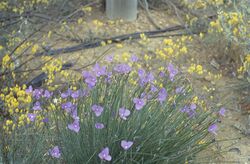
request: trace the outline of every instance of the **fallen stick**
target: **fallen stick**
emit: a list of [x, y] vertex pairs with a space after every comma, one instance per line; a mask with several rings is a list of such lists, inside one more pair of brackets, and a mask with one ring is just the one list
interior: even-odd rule
[[61, 48], [57, 49], [53, 49], [46, 51], [36, 53], [34, 56], [39, 56], [46, 55], [50, 56], [59, 54], [66, 53], [74, 52], [85, 49], [93, 48], [98, 47], [102, 45], [101, 43], [103, 42], [107, 42], [109, 40], [116, 43], [127, 40], [132, 39], [139, 39], [141, 34], [145, 34], [148, 38], [154, 37], [155, 35], [167, 32], [175, 31], [185, 29], [185, 27], [180, 25], [175, 25], [177, 26], [168, 27], [164, 29], [158, 30], [148, 31], [142, 32], [138, 32], [130, 34], [121, 35], [105, 39], [103, 39], [93, 42], [88, 43], [84, 43], [69, 47]]

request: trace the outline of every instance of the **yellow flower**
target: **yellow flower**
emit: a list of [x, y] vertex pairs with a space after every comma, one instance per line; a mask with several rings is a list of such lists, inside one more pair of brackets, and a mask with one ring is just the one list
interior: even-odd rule
[[52, 34], [52, 31], [49, 31], [47, 35], [48, 38], [50, 38]]
[[110, 44], [112, 43], [112, 40], [108, 40], [107, 43]]
[[9, 55], [7, 54], [3, 57], [2, 62], [3, 67], [4, 66], [8, 66], [6, 65], [10, 63], [9, 62], [11, 59]]
[[188, 73], [190, 73], [190, 74], [194, 72], [195, 72], [196, 68], [194, 64], [192, 64], [188, 69]]
[[104, 41], [102, 41], [101, 44], [101, 46], [106, 46], [106, 42]]
[[171, 47], [164, 48], [164, 51], [167, 52], [168, 55], [172, 55], [174, 51], [172, 47]]
[[185, 46], [181, 48], [180, 51], [180, 52], [185, 54], [189, 51], [187, 51], [187, 46], [186, 48]]
[[92, 11], [92, 7], [88, 6], [87, 7], [83, 7], [82, 10], [82, 11], [87, 12], [91, 12]]
[[165, 39], [164, 42], [166, 45], [171, 46], [173, 45], [173, 40], [171, 39]]
[[245, 58], [246, 62], [249, 63], [250, 63], [250, 54], [248, 54]]
[[145, 54], [144, 57], [145, 61], [147, 61], [151, 59], [151, 57], [149, 55]]
[[199, 35], [201, 39], [204, 38], [204, 34], [202, 33], [199, 34]]
[[207, 143], [206, 142], [202, 140], [197, 143], [200, 145]]
[[81, 19], [80, 17], [77, 21], [78, 24], [81, 24], [83, 21], [82, 17]]
[[201, 65], [197, 65], [196, 68], [196, 70], [199, 75], [203, 74], [203, 67]]
[[117, 46], [115, 47], [119, 48], [123, 48], [123, 45], [119, 43], [115, 45]]
[[122, 58], [126, 63], [128, 61], [131, 55], [130, 54], [125, 52], [125, 53], [122, 54]]
[[94, 21], [93, 19], [93, 24], [97, 26], [97, 27], [101, 27], [105, 24], [104, 23], [96, 19]]
[[33, 45], [33, 46], [31, 50], [31, 51], [34, 55], [37, 51], [39, 47], [38, 44], [37, 44]]

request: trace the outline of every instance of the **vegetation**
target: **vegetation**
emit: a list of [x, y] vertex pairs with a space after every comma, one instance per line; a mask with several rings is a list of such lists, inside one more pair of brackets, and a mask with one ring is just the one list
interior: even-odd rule
[[[228, 61], [227, 66], [233, 69], [233, 75], [241, 82], [234, 86], [238, 90], [250, 90], [250, 42], [249, 1], [223, 0], [187, 0], [173, 1], [169, 0], [149, 1], [140, 1], [142, 9], [146, 9], [148, 17], [157, 29], [130, 34], [114, 36], [112, 31], [102, 32], [107, 28], [123, 21], [86, 20], [93, 12], [93, 6], [101, 5], [100, 1], [88, 1], [40, 0], [26, 1], [4, 0], [0, 2], [0, 129], [0, 162], [5, 163], [140, 163], [187, 163], [194, 160], [197, 154], [213, 143], [218, 130], [218, 119], [225, 115], [225, 109], [220, 105], [216, 107], [211, 106], [207, 97], [201, 96], [195, 92], [195, 88], [190, 81], [189, 75], [204, 76], [214, 79], [220, 79], [222, 75], [212, 73], [204, 68], [201, 63], [193, 63], [184, 71], [179, 68], [178, 60], [192, 51], [190, 44], [196, 39], [205, 44], [215, 47], [217, 51], [223, 51], [219, 59]], [[60, 55], [64, 53], [69, 53], [99, 47], [106, 51], [98, 55], [90, 53], [93, 57], [86, 65], [77, 63], [80, 57], [75, 58], [76, 62], [69, 62]], [[165, 28], [161, 27], [152, 17], [149, 12], [153, 9], [166, 9], [172, 12], [176, 17], [178, 25]], [[123, 50], [125, 45], [123, 41], [132, 42], [137, 39], [138, 53], [123, 51], [118, 54], [105, 55], [110, 49]], [[151, 48], [151, 38], [160, 36], [164, 32], [173, 32], [166, 36], [156, 49]], [[74, 42], [76, 46], [59, 47], [52, 44], [57, 44], [58, 40], [63, 40]], [[84, 34], [79, 34], [76, 25], [84, 29]], [[235, 49], [239, 50], [236, 55], [231, 53]], [[248, 104], [250, 100], [244, 99], [244, 103]]]

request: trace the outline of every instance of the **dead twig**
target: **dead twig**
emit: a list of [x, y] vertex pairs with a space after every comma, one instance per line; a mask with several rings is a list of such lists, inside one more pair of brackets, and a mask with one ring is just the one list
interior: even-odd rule
[[164, 29], [151, 31], [138, 32], [130, 34], [121, 35], [105, 39], [101, 39], [94, 42], [84, 43], [79, 44], [79, 45], [68, 47], [56, 49], [53, 49], [47, 52], [40, 52], [35, 54], [35, 56], [50, 55], [55, 55], [63, 53], [67, 53], [74, 52], [85, 49], [94, 48], [100, 46], [102, 42], [106, 42], [109, 40], [110, 40], [114, 43], [116, 43], [131, 39], [140, 39], [140, 35], [143, 34], [144, 34], [149, 38], [154, 37], [155, 35], [163, 33], [168, 32], [176, 31], [185, 29], [185, 27], [180, 25], [175, 25], [177, 26], [168, 27]]

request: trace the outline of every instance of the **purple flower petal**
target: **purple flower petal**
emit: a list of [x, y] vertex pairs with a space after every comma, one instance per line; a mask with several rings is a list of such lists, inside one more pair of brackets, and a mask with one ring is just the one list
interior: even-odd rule
[[138, 57], [136, 55], [132, 55], [131, 58], [132, 63], [133, 62], [137, 62], [138, 61]]
[[100, 123], [95, 123], [95, 128], [98, 129], [103, 129], [104, 128], [104, 124]]
[[112, 62], [114, 57], [113, 55], [110, 55], [108, 56], [104, 59], [108, 62]]
[[195, 110], [197, 108], [196, 104], [192, 103], [190, 106], [191, 111], [192, 110]]
[[155, 88], [155, 85], [151, 85], [151, 92], [156, 92], [158, 90], [156, 86]]
[[149, 83], [153, 83], [153, 82], [155, 79], [153, 73], [149, 72], [151, 73], [147, 74], [146, 78], [146, 82]]
[[61, 94], [61, 96], [62, 98], [66, 98], [70, 96], [72, 92], [72, 91], [69, 87], [68, 90], [65, 92]]
[[161, 103], [165, 101], [167, 97], [167, 92], [165, 88], [161, 88], [158, 94], [158, 101]]
[[77, 114], [77, 109], [76, 105], [73, 105], [71, 109], [71, 117], [74, 119], [79, 119], [78, 115]]
[[94, 105], [92, 106], [92, 110], [95, 114], [97, 118], [98, 117], [102, 114], [103, 110], [103, 107], [102, 107], [98, 105]]
[[43, 94], [43, 89], [35, 89], [33, 92], [33, 98], [34, 96], [36, 100], [37, 98], [37, 100], [41, 98]]
[[56, 158], [60, 158], [61, 154], [58, 146], [55, 146], [55, 147], [49, 150], [49, 154], [53, 157]]
[[131, 67], [127, 64], [119, 64], [114, 67], [114, 71], [116, 71], [118, 73], [122, 74], [126, 74], [130, 72], [131, 71]]
[[37, 101], [34, 105], [32, 109], [35, 110], [42, 110], [41, 105], [39, 101]]
[[68, 124], [68, 128], [73, 131], [77, 133], [78, 133], [80, 129], [79, 120], [77, 119], [76, 118], [72, 124]]
[[178, 94], [181, 93], [183, 93], [184, 89], [184, 87], [180, 87], [176, 88], [175, 92]]
[[131, 113], [128, 109], [122, 108], [120, 108], [119, 111], [119, 115], [121, 119], [126, 120], [127, 120], [127, 118], [130, 114]]
[[53, 92], [48, 92], [50, 91], [46, 90], [45, 89], [43, 97], [47, 98], [47, 99], [51, 97], [53, 94]]
[[71, 93], [71, 97], [74, 99], [75, 99], [79, 98], [80, 94], [80, 90], [78, 90], [76, 91]]
[[49, 119], [48, 118], [44, 118], [42, 121], [45, 123], [48, 123], [49, 121]]
[[121, 146], [124, 150], [128, 150], [133, 144], [133, 142], [131, 141], [122, 140], [121, 142]]
[[98, 155], [101, 160], [111, 161], [112, 158], [109, 154], [109, 148], [107, 147], [103, 149]]
[[34, 122], [36, 118], [36, 114], [30, 113], [29, 112], [28, 117], [31, 122]]
[[89, 89], [90, 87], [90, 89], [94, 87], [96, 85], [97, 81], [97, 79], [95, 75], [89, 72], [85, 71], [83, 72], [83, 76], [85, 80], [85, 82], [88, 86]]
[[136, 110], [141, 110], [144, 106], [146, 103], [147, 102], [143, 99], [138, 98], [134, 98], [133, 101], [135, 105]]
[[27, 93], [32, 93], [33, 92], [33, 88], [34, 87], [30, 86], [24, 91]]
[[215, 124], [213, 124], [209, 126], [208, 131], [211, 133], [216, 135], [217, 134], [216, 131], [218, 130], [218, 126]]
[[220, 112], [218, 112], [220, 116], [225, 116], [226, 109], [223, 107], [218, 111]]
[[70, 113], [72, 111], [73, 105], [71, 102], [68, 102], [64, 103], [61, 105], [62, 109], [63, 109], [67, 112]]
[[108, 72], [107, 74], [107, 78], [106, 76], [105, 82], [111, 83], [112, 73], [113, 72]]
[[98, 62], [96, 65], [95, 63], [95, 66], [93, 68], [93, 72], [95, 73], [96, 77], [99, 77], [106, 74], [106, 68], [104, 65], [103, 67], [99, 66]]
[[165, 77], [165, 73], [162, 71], [160, 71], [159, 76], [160, 77], [162, 78]]
[[145, 70], [141, 69], [138, 69], [138, 76], [141, 78], [145, 76]]
[[174, 68], [173, 64], [169, 63], [168, 68], [167, 68], [169, 73], [169, 77], [171, 81], [173, 81], [175, 76], [177, 75], [178, 71], [178, 70]]

